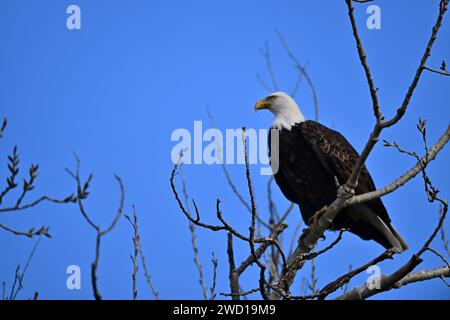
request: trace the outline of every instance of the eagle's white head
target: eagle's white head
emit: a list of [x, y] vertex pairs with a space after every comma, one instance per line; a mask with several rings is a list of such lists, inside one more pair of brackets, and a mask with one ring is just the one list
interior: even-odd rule
[[275, 115], [275, 119], [272, 125], [273, 128], [291, 130], [292, 126], [298, 123], [305, 121], [304, 117], [295, 101], [287, 94], [283, 92], [274, 92], [265, 98], [258, 101], [255, 105], [255, 111], [263, 109], [268, 109]]

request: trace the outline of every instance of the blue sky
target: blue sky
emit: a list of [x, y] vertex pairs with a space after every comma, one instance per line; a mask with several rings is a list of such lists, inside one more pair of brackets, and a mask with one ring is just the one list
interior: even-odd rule
[[[253, 113], [254, 102], [267, 94], [256, 78], [257, 73], [269, 82], [265, 61], [258, 51], [268, 41], [280, 90], [291, 91], [297, 74], [273, 30], [282, 32], [292, 50], [307, 67], [318, 93], [321, 123], [341, 131], [357, 150], [361, 150], [373, 125], [371, 102], [364, 75], [358, 60], [344, 1], [251, 1], [98, 1], [2, 0], [0, 4], [0, 117], [8, 117], [10, 124], [1, 142], [1, 182], [5, 182], [6, 156], [17, 143], [24, 175], [32, 162], [41, 165], [36, 188], [29, 196], [29, 201], [43, 194], [64, 197], [76, 190], [74, 182], [63, 169], [74, 166], [73, 151], [81, 158], [83, 175], [95, 173], [86, 205], [93, 219], [104, 227], [111, 221], [120, 199], [113, 173], [122, 176], [126, 190], [126, 213], [135, 204], [139, 214], [142, 240], [149, 267], [162, 298], [201, 298], [186, 219], [179, 210], [170, 190], [172, 131], [178, 128], [193, 130], [194, 120], [202, 120], [208, 128], [207, 105], [214, 115], [218, 128], [267, 128], [272, 120], [271, 113]], [[42, 299], [91, 299], [90, 264], [93, 259], [95, 235], [82, 218], [75, 205], [44, 204], [32, 210], [0, 215], [0, 222], [21, 230], [42, 225], [49, 226], [53, 238], [41, 241], [18, 298], [27, 299], [38, 290]], [[355, 4], [357, 19], [379, 93], [383, 112], [390, 117], [401, 102], [416, 69], [437, 14], [438, 1], [386, 1], [376, 1], [382, 10], [382, 30], [368, 30], [365, 26], [367, 5]], [[434, 142], [448, 125], [449, 79], [425, 72], [406, 115], [398, 125], [383, 132], [382, 139], [395, 140], [405, 148], [422, 152], [421, 140], [414, 127], [419, 117], [427, 119], [429, 141]], [[437, 222], [438, 206], [427, 202], [421, 179], [417, 178], [383, 200], [397, 228], [411, 246], [408, 252], [380, 265], [382, 272], [390, 273], [420, 247]], [[215, 222], [214, 199], [221, 198], [224, 217], [243, 232], [247, 232], [250, 217], [228, 187], [219, 166], [192, 165], [185, 168], [189, 194], [197, 200], [204, 221]], [[104, 238], [99, 269], [99, 288], [106, 299], [131, 299], [131, 228], [123, 217], [115, 230]], [[348, 267], [362, 265], [383, 251], [379, 245], [346, 234], [337, 249], [317, 259], [318, 287], [322, 286], [347, 271]], [[214, 250], [219, 262], [218, 292], [229, 291], [226, 251], [226, 235], [198, 229], [198, 242], [206, 279], [211, 282], [211, 254]], [[386, 185], [413, 165], [415, 161], [377, 144], [367, 164], [378, 186]], [[0, 232], [0, 279], [10, 287], [17, 263], [23, 265], [35, 241]], [[382, 294], [377, 298], [450, 298], [449, 290], [439, 279]], [[444, 198], [449, 198], [449, 151], [444, 150], [428, 171]], [[428, 64], [437, 69], [443, 59], [450, 60], [450, 21], [446, 18]], [[258, 205], [262, 215], [267, 214], [266, 177], [258, 175], [259, 165], [251, 167]], [[303, 80], [295, 98], [307, 118], [314, 118], [312, 96]], [[82, 274], [82, 290], [66, 289], [66, 267], [79, 264]], [[71, 3], [81, 7], [82, 30], [68, 30], [66, 9]], [[243, 165], [230, 165], [229, 170], [238, 188], [245, 194], [246, 188]], [[241, 280], [245, 291], [257, 286], [257, 269], [250, 269]], [[301, 217], [296, 208], [288, 220], [287, 240]], [[433, 268], [443, 264], [435, 257], [427, 253], [421, 268]], [[139, 298], [152, 297], [141, 273], [138, 284]], [[240, 262], [250, 253], [247, 245], [236, 244], [236, 260]], [[280, 210], [289, 204], [275, 187], [274, 197]], [[307, 264], [297, 278], [309, 277], [311, 267]], [[349, 286], [361, 284], [369, 275], [361, 274]], [[336, 236], [329, 232], [322, 247]], [[442, 251], [442, 244], [438, 238], [433, 246]], [[292, 290], [300, 292], [298, 280]]]

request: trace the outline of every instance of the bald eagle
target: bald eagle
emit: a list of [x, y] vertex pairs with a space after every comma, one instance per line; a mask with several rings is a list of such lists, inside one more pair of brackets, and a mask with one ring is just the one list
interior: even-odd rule
[[[281, 92], [275, 92], [256, 103], [255, 110], [268, 109], [276, 116], [270, 131], [279, 130], [278, 146], [271, 146], [269, 134], [269, 153], [274, 147], [278, 147], [278, 167], [274, 175], [275, 180], [285, 197], [292, 202], [298, 204], [305, 223], [309, 224], [313, 223], [315, 213], [319, 212], [336, 199], [338, 184], [345, 184], [348, 179], [359, 156], [357, 152], [343, 135], [315, 121], [306, 120], [295, 102], [288, 94]], [[407, 245], [393, 226], [387, 211], [381, 199], [377, 198], [366, 202], [347, 207], [340, 211], [332, 223], [331, 230], [345, 229], [365, 240], [373, 240], [387, 248], [393, 248], [396, 252], [401, 252], [407, 249]], [[361, 194], [376, 190], [373, 179], [365, 166], [360, 174], [355, 194]]]

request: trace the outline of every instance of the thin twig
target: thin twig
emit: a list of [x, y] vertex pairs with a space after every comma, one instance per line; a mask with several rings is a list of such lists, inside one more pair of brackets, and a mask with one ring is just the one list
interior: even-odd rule
[[212, 285], [210, 289], [210, 300], [215, 300], [216, 296], [216, 289], [217, 275], [218, 261], [216, 257], [215, 256], [214, 251], [212, 254], [212, 259], [211, 259], [213, 266], [213, 280]]
[[[272, 84], [272, 86], [273, 90], [270, 91], [278, 91], [278, 87], [275, 75], [273, 68], [272, 63], [270, 52], [269, 45], [267, 41], [265, 41], [265, 50], [260, 50], [261, 55], [263, 56], [266, 62], [267, 69], [268, 69]], [[268, 87], [267, 85], [264, 87]]]
[[450, 76], [450, 73], [442, 70], [438, 70], [430, 68], [426, 66], [422, 67], [426, 70], [430, 71], [431, 72], [446, 76]]
[[247, 145], [246, 141], [245, 128], [242, 128], [242, 138], [243, 142], [244, 154], [246, 168], [246, 172], [247, 184], [251, 202], [251, 206], [252, 210], [251, 215], [251, 225], [249, 228], [250, 234], [249, 238], [250, 238], [249, 244], [251, 253], [253, 256], [256, 263], [260, 269], [260, 287], [259, 285], [261, 295], [264, 300], [268, 299], [265, 287], [265, 282], [266, 284], [264, 273], [265, 275], [266, 266], [260, 262], [256, 254], [255, 247], [254, 236], [255, 238], [255, 227], [257, 212], [256, 203], [255, 199], [254, 194], [250, 172], [249, 162], [247, 152]]
[[323, 249], [316, 252], [312, 252], [307, 254], [304, 254], [302, 257], [303, 260], [309, 260], [313, 259], [322, 254], [328, 251], [334, 247], [342, 240], [343, 234], [346, 231], [344, 230], [340, 230], [338, 235], [335, 240], [326, 247]]
[[319, 119], [319, 109], [318, 98], [316, 90], [311, 78], [306, 70], [306, 68], [300, 64], [299, 60], [297, 58], [292, 52], [286, 40], [282, 34], [278, 31], [275, 31], [277, 35], [285, 49], [286, 52], [291, 60], [294, 62], [295, 68], [297, 68], [300, 73], [304, 76], [307, 81], [308, 85], [309, 86], [313, 97], [314, 107], [314, 112], [315, 116], [314, 118], [317, 122]]
[[220, 293], [220, 295], [227, 297], [232, 297], [234, 301], [235, 300], [239, 300], [233, 298], [237, 298], [249, 295], [253, 293], [255, 293], [259, 291], [260, 290], [259, 288], [255, 288], [248, 291], [242, 292], [238, 292], [224, 293]]
[[23, 282], [26, 274], [31, 263], [33, 257], [37, 249], [42, 238], [38, 238], [38, 239], [33, 247], [33, 248], [28, 257], [24, 268], [22, 272], [20, 272], [20, 266], [18, 266], [16, 270], [14, 283], [12, 287], [11, 294], [9, 298], [11, 300], [15, 300], [18, 294], [23, 288]]
[[351, 0], [346, 0], [348, 8], [348, 13], [351, 23], [354, 38], [356, 42], [357, 49], [360, 61], [365, 73], [367, 80], [372, 101], [373, 108], [374, 114], [378, 123], [380, 123], [383, 119], [380, 109], [377, 93], [378, 89], [375, 85], [369, 66], [367, 62], [367, 56], [361, 41], [357, 27], [355, 18], [353, 13], [354, 9], [352, 5]]
[[317, 294], [317, 284], [316, 267], [315, 260], [313, 257], [311, 260], [311, 274], [310, 278], [311, 278], [309, 286], [310, 292], [311, 290], [311, 295], [313, 295], [313, 296]]
[[[449, 240], [448, 242], [444, 229], [446, 228], [442, 227], [440, 231], [440, 237], [443, 244], [443, 246], [445, 250], [446, 251], [448, 256], [450, 256]], [[442, 212], [442, 207], [441, 205], [440, 212]]]
[[450, 265], [448, 261], [446, 260], [444, 256], [432, 248], [427, 246], [426, 251], [429, 251], [436, 255], [437, 257], [441, 259], [442, 263], [443, 261], [447, 267], [450, 267]]
[[[194, 224], [189, 220], [189, 229], [191, 237], [191, 244], [193, 251], [193, 259], [199, 275], [199, 282], [202, 292], [204, 300], [208, 299], [208, 290], [204, 278], [203, 267], [200, 261], [199, 255], [199, 251], [197, 243], [196, 228]], [[182, 192], [184, 197], [186, 209], [189, 211], [189, 197], [187, 191], [186, 182], [184, 174], [182, 168], [184, 167], [180, 166], [180, 171], [182, 183]]]
[[[156, 300], [160, 300], [160, 296], [154, 284], [150, 273], [147, 264], [145, 256], [143, 253], [143, 248], [140, 235], [139, 234], [139, 228], [137, 216], [137, 212], [135, 207], [133, 204], [134, 221], [132, 225], [134, 230], [134, 234], [133, 241], [134, 249], [138, 249], [139, 256], [141, 257], [141, 261], [146, 281], [150, 288]], [[138, 269], [135, 265], [137, 257], [135, 251], [135, 255], [133, 258], [133, 277], [132, 275], [133, 283], [133, 292], [135, 292], [137, 297], [137, 291], [135, 289], [135, 283]], [[129, 217], [127, 216], [125, 217], [131, 222]]]
[[137, 260], [139, 252], [139, 245], [138, 224], [136, 210], [133, 204], [133, 220], [127, 215], [125, 215], [125, 217], [129, 222], [133, 229], [133, 235], [132, 239], [133, 243], [133, 255], [131, 256], [130, 257], [132, 261], [132, 267], [133, 265], [132, 274], [132, 292], [133, 300], [136, 300], [138, 295], [137, 288], [136, 284], [138, 271]]
[[25, 236], [31, 238], [35, 236], [38, 236], [43, 235], [49, 238], [51, 238], [51, 236], [49, 232], [49, 228], [43, 226], [37, 230], [34, 227], [29, 229], [27, 232], [16, 230], [9, 227], [5, 225], [0, 223], [0, 228], [1, 228], [15, 235], [21, 236]]

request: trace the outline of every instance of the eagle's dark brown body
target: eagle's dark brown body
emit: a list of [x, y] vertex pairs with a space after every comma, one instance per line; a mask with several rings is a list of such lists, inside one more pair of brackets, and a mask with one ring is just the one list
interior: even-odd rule
[[[274, 177], [283, 194], [291, 201], [298, 204], [305, 223], [309, 223], [312, 216], [319, 210], [328, 205], [336, 199], [337, 191], [337, 183], [344, 184], [349, 177], [359, 155], [351, 145], [341, 134], [314, 121], [305, 121], [293, 126], [291, 130], [283, 129], [279, 130], [279, 167]], [[391, 220], [380, 198], [357, 205], [345, 208], [337, 216], [333, 222], [332, 230], [347, 229], [365, 240], [374, 240], [387, 248], [396, 247], [402, 251], [408, 247], [392, 226]], [[360, 194], [375, 190], [375, 185], [368, 171], [365, 167], [360, 174], [356, 194]]]

